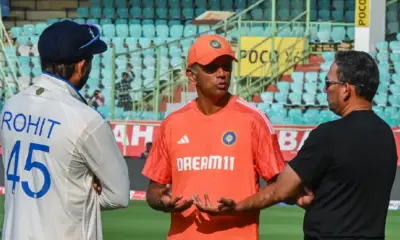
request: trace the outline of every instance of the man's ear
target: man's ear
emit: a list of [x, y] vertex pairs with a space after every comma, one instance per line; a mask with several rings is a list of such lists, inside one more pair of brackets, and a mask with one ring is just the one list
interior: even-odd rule
[[82, 60], [78, 62], [75, 66], [75, 71], [79, 76], [83, 76], [84, 75], [84, 71], [85, 71], [84, 67], [86, 63], [86, 60]]
[[190, 83], [195, 84], [196, 84], [196, 75], [194, 71], [192, 69], [188, 68], [186, 70], [186, 75]]
[[350, 85], [351, 84], [345, 83], [346, 87], [342, 88], [342, 93], [344, 97], [344, 100], [347, 101], [348, 101], [353, 94], [355, 94], [355, 90], [354, 86]]

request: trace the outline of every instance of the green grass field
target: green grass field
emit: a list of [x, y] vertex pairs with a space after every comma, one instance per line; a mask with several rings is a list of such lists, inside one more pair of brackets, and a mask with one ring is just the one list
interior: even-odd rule
[[[159, 212], [154, 211], [148, 207], [144, 201], [132, 201], [129, 208], [122, 210], [109, 211], [103, 213], [103, 218], [104, 236], [105, 240], [126, 240], [135, 239], [158, 240], [166, 239], [169, 226], [169, 215]], [[277, 206], [262, 211], [260, 226], [260, 240], [293, 240], [302, 239], [303, 235], [302, 230], [302, 222], [304, 212], [301, 208], [293, 207]], [[386, 237], [387, 240], [400, 240], [400, 211], [390, 211], [387, 222]]]
[[[103, 212], [103, 231], [105, 240], [130, 240], [134, 239], [147, 240], [161, 240], [166, 239], [169, 226], [169, 215], [159, 212], [154, 211], [147, 206], [146, 202], [142, 201], [131, 201], [129, 208], [121, 210], [109, 211]], [[276, 206], [262, 211], [260, 226], [260, 240], [297, 240], [302, 239], [302, 221], [304, 212], [302, 209], [295, 207]], [[396, 240], [400, 239], [400, 211], [390, 211], [388, 219], [386, 232], [387, 240]], [[2, 226], [3, 213], [0, 213], [1, 224]], [[0, 202], [3, 203], [3, 198], [0, 196]]]

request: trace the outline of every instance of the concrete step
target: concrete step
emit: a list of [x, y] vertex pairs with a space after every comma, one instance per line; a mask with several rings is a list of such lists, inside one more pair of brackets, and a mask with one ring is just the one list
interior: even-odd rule
[[20, 8], [26, 8], [30, 10], [64, 10], [70, 8], [75, 8], [75, 9], [81, 6], [85, 7], [89, 6], [89, 1], [87, 0], [42, 0], [38, 1], [32, 0], [20, 0], [16, 1], [11, 1], [11, 9]]
[[22, 20], [25, 20], [26, 16], [25, 13], [26, 15], [26, 10], [25, 10], [21, 8], [17, 8], [19, 9], [14, 9], [11, 11], [10, 12], [9, 16], [10, 18], [14, 18]]
[[319, 64], [300, 64], [296, 66], [295, 71], [304, 72], [319, 72], [320, 70], [321, 69]]
[[35, 11], [27, 11], [26, 18], [26, 20], [42, 20], [47, 21], [47, 19], [52, 18], [67, 18], [67, 12], [64, 10], [53, 10], [49, 11], [45, 10], [39, 10]]
[[17, 26], [21, 27], [22, 25], [29, 24], [46, 23], [46, 21], [40, 20], [36, 20], [32, 21], [26, 20], [8, 19], [7, 20], [3, 20], [3, 24], [5, 25], [6, 29], [9, 29], [15, 26]]
[[36, 1], [34, 0], [19, 0], [17, 1], [10, 1], [11, 11], [16, 8], [27, 8], [33, 10], [36, 8]]
[[39, 10], [19, 9], [14, 9], [14, 10], [10, 12], [10, 17], [20, 20], [39, 21], [37, 20], [43, 21], [47, 21], [47, 19], [52, 18], [67, 18], [67, 14], [72, 16], [68, 16], [68, 17], [75, 18], [77, 15], [76, 10], [75, 13], [71, 10], [70, 13], [65, 10]]

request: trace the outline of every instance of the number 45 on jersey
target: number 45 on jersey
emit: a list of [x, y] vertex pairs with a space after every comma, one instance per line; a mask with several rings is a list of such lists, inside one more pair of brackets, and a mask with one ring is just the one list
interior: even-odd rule
[[[34, 151], [39, 151], [49, 153], [49, 146], [34, 143], [30, 143], [28, 155], [25, 161], [24, 170], [29, 172], [34, 169], [36, 169], [40, 171], [44, 178], [44, 182], [41, 188], [38, 192], [34, 192], [30, 189], [28, 181], [21, 181], [22, 189], [26, 195], [32, 198], [40, 198], [44, 196], [48, 191], [50, 189], [51, 181], [49, 172], [46, 166], [42, 163], [34, 161], [32, 159]], [[12, 193], [15, 193], [16, 186], [20, 181], [20, 176], [18, 176], [18, 170], [20, 159], [19, 157], [21, 148], [21, 140], [17, 140], [13, 148], [10, 156], [8, 161], [6, 175], [7, 173], [7, 181], [12, 181]], [[12, 164], [14, 167], [13, 171], [14, 172], [10, 173], [10, 167]]]

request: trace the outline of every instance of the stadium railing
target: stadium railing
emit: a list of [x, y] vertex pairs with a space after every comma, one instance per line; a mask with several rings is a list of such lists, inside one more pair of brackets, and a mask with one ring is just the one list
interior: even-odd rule
[[[161, 72], [160, 63], [160, 52], [162, 47], [181, 42], [186, 39], [195, 38], [206, 33], [217, 33], [229, 38], [235, 30], [237, 34], [237, 42], [231, 41], [232, 45], [236, 50], [238, 60], [238, 64], [235, 65], [233, 77], [233, 93], [247, 99], [254, 94], [265, 90], [265, 87], [272, 83], [277, 82], [282, 74], [291, 70], [297, 64], [307, 61], [309, 54], [310, 18], [310, 0], [306, 0], [306, 9], [290, 21], [285, 21], [279, 22], [275, 20], [277, 8], [277, 0], [272, 0], [271, 21], [247, 21], [243, 18], [249, 12], [267, 0], [260, 0], [255, 3], [244, 10], [213, 26], [207, 31], [178, 39], [164, 44], [159, 45], [118, 54], [113, 47], [112, 68], [113, 76], [112, 74], [111, 100], [111, 120], [121, 113], [116, 112], [116, 99], [115, 101], [117, 76], [116, 75], [116, 61], [119, 56], [135, 55], [135, 53], [144, 52], [150, 50], [155, 51], [156, 57], [154, 81], [149, 83], [150, 86], [154, 86], [152, 90], [145, 86], [134, 91], [130, 91], [130, 95], [141, 94], [143, 92], [151, 90], [147, 95], [134, 102], [132, 108], [131, 115], [124, 115], [122, 119], [129, 120], [135, 120], [133, 112], [144, 112], [150, 108], [154, 115], [154, 120], [161, 120], [159, 110], [160, 100], [166, 97], [170, 103], [174, 100], [174, 89], [181, 86], [185, 92], [189, 87], [184, 73], [185, 67], [185, 57], [178, 66], [174, 66], [166, 72]], [[274, 49], [269, 56], [268, 60], [256, 65], [245, 73], [241, 71], [242, 50], [249, 52], [257, 50], [260, 46], [270, 49]], [[270, 36], [260, 36], [257, 43], [250, 48], [246, 48], [241, 44], [242, 40], [242, 27], [249, 26], [251, 27], [257, 25], [270, 25], [272, 29]], [[305, 26], [305, 31], [288, 44], [282, 44], [279, 40], [280, 33], [286, 28], [301, 24]], [[179, 66], [182, 71], [175, 71]], [[300, 21], [306, 17], [305, 23]], [[162, 78], [167, 81], [161, 81]], [[281, 25], [278, 29], [277, 25]]]

